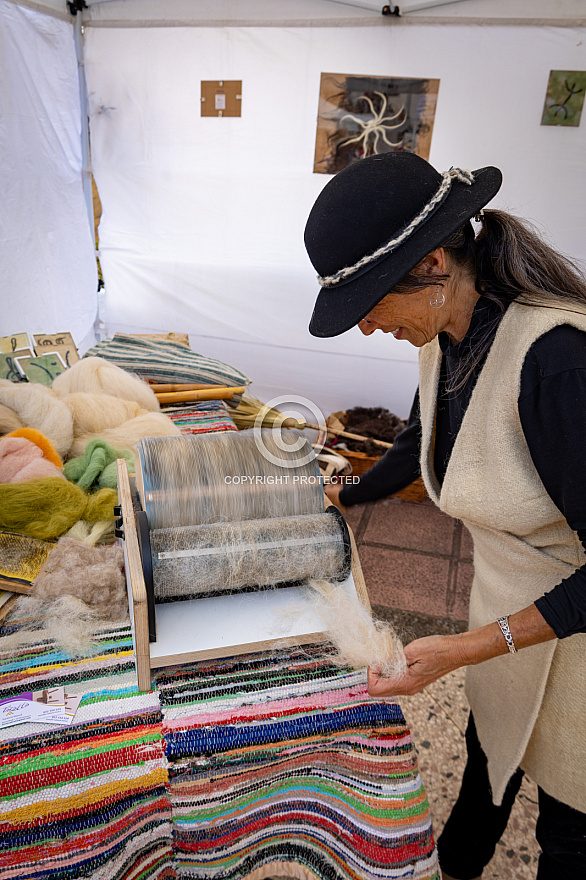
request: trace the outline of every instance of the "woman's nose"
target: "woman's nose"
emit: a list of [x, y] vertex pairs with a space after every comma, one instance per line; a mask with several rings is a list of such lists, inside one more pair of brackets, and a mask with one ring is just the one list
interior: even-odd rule
[[358, 324], [359, 329], [363, 334], [368, 336], [373, 334], [372, 333], [381, 326], [375, 321], [363, 319]]

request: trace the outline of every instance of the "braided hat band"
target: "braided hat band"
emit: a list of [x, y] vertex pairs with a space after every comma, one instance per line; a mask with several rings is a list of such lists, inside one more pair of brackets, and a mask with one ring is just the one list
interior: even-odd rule
[[436, 192], [420, 211], [402, 230], [399, 234], [370, 254], [363, 257], [351, 266], [346, 267], [329, 276], [318, 276], [318, 281], [323, 288], [331, 288], [368, 270], [371, 265], [379, 262], [403, 243], [435, 212], [446, 198], [455, 179], [469, 186], [475, 181], [472, 172], [458, 168], [452, 168], [441, 174], [441, 182]]

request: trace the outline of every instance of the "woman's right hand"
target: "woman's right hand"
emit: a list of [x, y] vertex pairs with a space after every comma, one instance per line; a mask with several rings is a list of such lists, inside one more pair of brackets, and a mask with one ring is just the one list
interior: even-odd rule
[[324, 489], [326, 495], [333, 504], [343, 513], [345, 513], [347, 508], [340, 502], [339, 497], [341, 491], [343, 487], [343, 483], [331, 483], [326, 485]]

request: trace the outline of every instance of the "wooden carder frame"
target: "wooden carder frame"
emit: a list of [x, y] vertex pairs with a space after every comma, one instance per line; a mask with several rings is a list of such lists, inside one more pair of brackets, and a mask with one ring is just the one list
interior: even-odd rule
[[[288, 625], [287, 632], [271, 632], [279, 622], [279, 612], [292, 602], [297, 605], [303, 602], [303, 588], [296, 587], [172, 602], [157, 606], [157, 642], [149, 643], [147, 597], [126, 460], [120, 458], [117, 462], [119, 497], [123, 523], [126, 577], [139, 692], [151, 691], [151, 669], [159, 667], [304, 644], [327, 641], [327, 633], [319, 630], [321, 623], [308, 606], [305, 614], [295, 615]], [[370, 604], [353, 534], [349, 528], [352, 551], [351, 575], [338, 587], [355, 593], [363, 604], [370, 610]], [[331, 504], [324, 496], [326, 507]]]

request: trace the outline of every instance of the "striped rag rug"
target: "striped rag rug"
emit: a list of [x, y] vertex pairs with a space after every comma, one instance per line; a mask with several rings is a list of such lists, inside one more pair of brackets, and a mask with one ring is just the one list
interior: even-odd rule
[[180, 429], [181, 433], [186, 435], [212, 432], [233, 431], [237, 430], [236, 426], [222, 401], [209, 401], [185, 406], [162, 409], [164, 414], [173, 421], [176, 426]]
[[324, 645], [302, 649], [291, 649], [157, 670], [155, 677], [161, 703], [169, 771], [174, 833], [175, 864], [179, 877], [230, 880], [247, 876], [256, 879], [287, 875], [302, 880], [372, 880], [382, 878], [425, 880], [439, 877], [427, 798], [417, 767], [414, 745], [397, 702], [374, 702], [367, 694], [365, 673], [339, 669], [332, 665]]
[[[179, 342], [136, 337], [131, 335], [116, 333], [113, 338], [100, 341], [83, 356], [98, 356], [110, 361], [124, 369], [159, 383], [195, 383], [234, 386], [248, 385], [250, 380], [245, 374], [233, 367], [220, 361], [200, 355]], [[234, 396], [229, 405], [237, 406], [241, 396]]]
[[137, 693], [131, 633], [126, 625], [98, 632], [96, 650], [89, 658], [75, 659], [62, 654], [51, 641], [40, 641], [7, 650], [8, 626], [0, 631], [0, 699], [59, 685], [84, 696], [71, 727], [25, 724], [0, 730], [0, 880], [169, 880], [176, 877], [206, 880], [265, 880], [276, 875], [308, 880], [382, 880], [386, 878], [428, 880], [439, 876], [426, 795], [417, 768], [413, 744], [398, 703], [371, 701], [366, 692], [364, 674], [335, 668], [324, 645], [244, 656], [157, 670], [152, 694]]
[[[172, 866], [172, 833], [170, 805], [166, 785], [168, 781], [159, 701], [156, 693], [138, 694], [130, 629], [127, 625], [98, 633], [96, 652], [89, 658], [75, 660], [56, 650], [53, 643], [45, 641], [5, 651], [0, 637], [0, 699], [61, 684], [68, 691], [84, 696], [71, 727], [59, 728], [54, 725], [24, 724], [0, 730], [0, 879], [5, 880], [73, 880], [80, 877], [101, 880], [162, 880], [177, 876]], [[5, 627], [0, 636], [10, 631]]]

